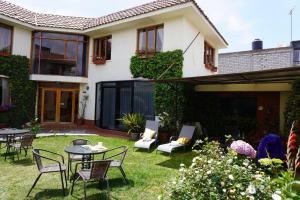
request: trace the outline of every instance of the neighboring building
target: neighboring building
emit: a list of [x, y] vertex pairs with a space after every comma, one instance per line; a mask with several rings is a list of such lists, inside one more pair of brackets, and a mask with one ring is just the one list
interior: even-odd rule
[[293, 41], [290, 46], [286, 47], [282, 47], [265, 49], [262, 48], [262, 41], [258, 40], [255, 40], [252, 46], [254, 47], [252, 50], [248, 51], [235, 52], [225, 53], [219, 54], [219, 66], [218, 70], [219, 74], [238, 73], [243, 72], [254, 71], [258, 71], [272, 69], [285, 68], [294, 66], [300, 64], [300, 41]]
[[180, 49], [184, 50], [191, 44], [189, 50], [184, 54], [183, 77], [190, 77], [214, 74], [218, 63], [218, 50], [226, 47], [227, 43], [208, 18], [193, 0], [160, 0], [97, 18], [86, 18], [36, 13], [5, 1], [0, 0], [0, 55], [7, 56], [12, 54], [27, 56], [31, 61], [31, 68], [32, 74], [30, 79], [38, 82], [38, 90], [37, 113], [43, 123], [74, 123], [78, 117], [80, 102], [87, 94], [88, 96], [85, 118], [91, 123], [101, 127], [113, 129], [118, 127], [118, 119], [122, 113], [138, 110], [150, 118], [154, 118], [152, 87], [150, 83], [134, 80], [130, 72], [130, 58], [136, 54], [146, 58], [153, 53]]
[[[255, 40], [252, 44], [252, 50], [248, 51], [234, 52], [219, 54], [219, 64], [218, 68], [219, 74], [215, 76], [193, 78], [190, 80], [199, 83], [194, 89], [200, 94], [199, 102], [204, 95], [211, 94], [217, 99], [220, 106], [219, 110], [229, 118], [237, 118], [241, 121], [247, 119], [256, 119], [258, 123], [257, 131], [248, 136], [252, 139], [260, 139], [264, 134], [272, 132], [282, 132], [284, 125], [284, 115], [285, 107], [291, 87], [291, 81], [300, 77], [300, 41], [293, 41], [290, 46], [277, 48], [263, 49], [263, 43], [259, 40]], [[236, 135], [239, 130], [234, 130]]]

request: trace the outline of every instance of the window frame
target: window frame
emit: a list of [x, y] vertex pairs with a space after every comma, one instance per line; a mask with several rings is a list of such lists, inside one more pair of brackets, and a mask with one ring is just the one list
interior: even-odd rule
[[[0, 27], [5, 28], [10, 30], [10, 45], [9, 52], [4, 52], [0, 51], [0, 56], [10, 56], [12, 55], [13, 43], [13, 30], [14, 32], [13, 26], [8, 25], [3, 23], [0, 23]], [[1, 34], [0, 36], [1, 38]]]
[[[205, 68], [210, 70], [214, 72], [217, 71], [217, 67], [215, 65], [215, 52], [216, 52], [215, 48], [206, 41], [204, 41], [204, 62]], [[209, 53], [211, 54], [207, 54], [207, 51], [211, 52]]]
[[[38, 40], [40, 45], [38, 50], [39, 52], [37, 56], [39, 64], [38, 65], [38, 73], [36, 74], [41, 74], [40, 72], [41, 64], [41, 60], [60, 61], [73, 62], [77, 65], [78, 64], [79, 46], [81, 44], [85, 45], [86, 50], [84, 54], [84, 49], [83, 47], [82, 57], [86, 57], [84, 62], [81, 67], [85, 68], [84, 69], [83, 75], [80, 75], [80, 77], [87, 77], [88, 58], [89, 41], [89, 37], [85, 35], [72, 33], [58, 32], [38, 30], [37, 30], [32, 32], [31, 53], [30, 63], [31, 69], [31, 73], [34, 74], [34, 68], [35, 68], [33, 59], [36, 55], [35, 54], [35, 39], [37, 39]], [[44, 57], [41, 55], [41, 51], [43, 40], [48, 40], [52, 41], [56, 40], [65, 42], [64, 43], [64, 58], [62, 59], [50, 58]], [[76, 43], [75, 58], [67, 58], [67, 54], [68, 42], [74, 42]], [[76, 39], [71, 39], [60, 37], [50, 37], [46, 35], [49, 34], [57, 34], [66, 35], [70, 36], [73, 35], [77, 37]], [[80, 38], [83, 37], [82, 39]], [[66, 76], [68, 75], [63, 75]]]
[[[108, 40], [111, 40], [111, 44], [112, 44], [112, 35], [108, 35], [106, 36], [95, 38], [93, 40], [93, 63], [98, 65], [100, 64], [104, 64], [107, 62], [105, 61], [111, 60], [111, 55], [109, 60], [107, 57], [108, 48]], [[105, 55], [103, 59], [101, 56], [101, 44], [103, 40], [105, 44], [104, 50], [105, 52]], [[97, 49], [96, 50], [97, 46], [99, 49], [99, 55], [96, 55]], [[112, 45], [111, 47], [110, 52], [110, 56], [112, 51]], [[98, 46], [95, 45], [97, 44]]]
[[[162, 52], [157, 50], [157, 30], [161, 28], [164, 32], [164, 24], [160, 24], [158, 25], [150, 26], [138, 29], [137, 32], [137, 40], [136, 53], [139, 57], [143, 58], [147, 58], [152, 57], [156, 54], [154, 53]], [[154, 30], [154, 38], [153, 36], [154, 44], [154, 51], [150, 51], [148, 48], [148, 33]], [[140, 47], [140, 41], [141, 43], [140, 34], [141, 32], [145, 32], [145, 52], [141, 52]], [[162, 45], [163, 47], [163, 43], [162, 41]], [[161, 49], [163, 49], [162, 47]]]

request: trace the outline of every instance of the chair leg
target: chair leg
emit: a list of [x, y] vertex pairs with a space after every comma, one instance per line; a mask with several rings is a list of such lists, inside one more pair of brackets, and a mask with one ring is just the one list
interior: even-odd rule
[[109, 200], [110, 198], [110, 190], [109, 181], [106, 177], [107, 190], [107, 196]]
[[78, 176], [76, 180], [75, 177], [74, 177], [71, 190], [71, 194], [73, 194], [73, 190], [75, 183], [79, 180], [80, 176], [79, 177]]
[[126, 175], [121, 165], [119, 168], [119, 170], [120, 170], [123, 177], [123, 180], [126, 184], [127, 182]]
[[61, 181], [62, 185], [63, 194], [65, 197], [65, 191], [63, 177], [63, 172], [61, 171], [60, 173], [61, 177]]
[[5, 159], [6, 161], [7, 154], [10, 153], [10, 147], [8, 145], [5, 153]]
[[68, 188], [68, 184], [67, 183], [68, 181], [67, 180], [66, 171], [64, 171], [65, 182], [66, 184], [66, 188]]
[[68, 162], [67, 169], [67, 173], [68, 181], [70, 178], [69, 172], [70, 168], [70, 163], [69, 154], [68, 156]]
[[86, 181], [84, 181], [84, 198], [85, 200], [87, 196], [86, 193]]
[[30, 190], [27, 195], [27, 197], [28, 197], [33, 189], [40, 178], [42, 174], [41, 172], [36, 179]]

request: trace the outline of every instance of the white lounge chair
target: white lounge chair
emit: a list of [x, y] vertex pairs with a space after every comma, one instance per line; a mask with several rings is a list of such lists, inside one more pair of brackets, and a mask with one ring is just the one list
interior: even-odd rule
[[159, 122], [155, 121], [148, 120], [146, 121], [145, 132], [147, 128], [155, 132], [155, 135], [151, 138], [147, 139], [147, 140], [143, 138], [143, 135], [144, 133], [141, 134], [141, 139], [137, 141], [134, 145], [134, 149], [137, 148], [148, 149], [148, 151], [149, 151], [152, 144], [157, 143], [157, 139], [158, 133]]
[[[177, 139], [177, 137], [173, 136], [170, 138], [170, 142], [166, 144], [159, 145], [156, 151], [157, 154], [157, 151], [160, 151], [168, 153], [171, 155], [171, 154], [173, 150], [181, 147], [185, 148], [188, 144], [181, 144], [174, 141]], [[187, 138], [191, 140], [193, 136], [195, 130], [195, 126], [191, 126], [183, 125], [183, 126], [179, 135], [178, 138], [182, 138]]]

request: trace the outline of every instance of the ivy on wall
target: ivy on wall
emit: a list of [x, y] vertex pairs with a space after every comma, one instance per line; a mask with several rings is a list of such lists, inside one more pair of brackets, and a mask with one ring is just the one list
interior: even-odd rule
[[0, 74], [4, 75], [9, 77], [10, 95], [11, 99], [11, 103], [13, 107], [8, 114], [8, 122], [11, 127], [19, 127], [25, 123], [29, 121], [34, 117], [36, 96], [36, 83], [29, 80], [29, 73], [30, 75], [29, 66], [29, 58], [22, 56], [14, 56], [4, 57], [0, 56]]
[[284, 128], [285, 135], [288, 135], [293, 122], [293, 121], [298, 120], [300, 121], [300, 79], [296, 79], [292, 84], [292, 91], [291, 91], [287, 101], [286, 104], [286, 106], [284, 116], [285, 121]]
[[[153, 57], [145, 59], [138, 56], [133, 56], [131, 59], [131, 63], [130, 68], [132, 75], [136, 78], [140, 77], [144, 78], [153, 79], [158, 79], [163, 73], [162, 79], [177, 78], [181, 78], [183, 73], [182, 69], [183, 67], [183, 53], [181, 49], [172, 51], [157, 53]], [[174, 125], [175, 129], [176, 121], [182, 120], [184, 99], [183, 92], [183, 86], [176, 83], [155, 83], [155, 111], [157, 116], [165, 112], [169, 114], [170, 119]]]

